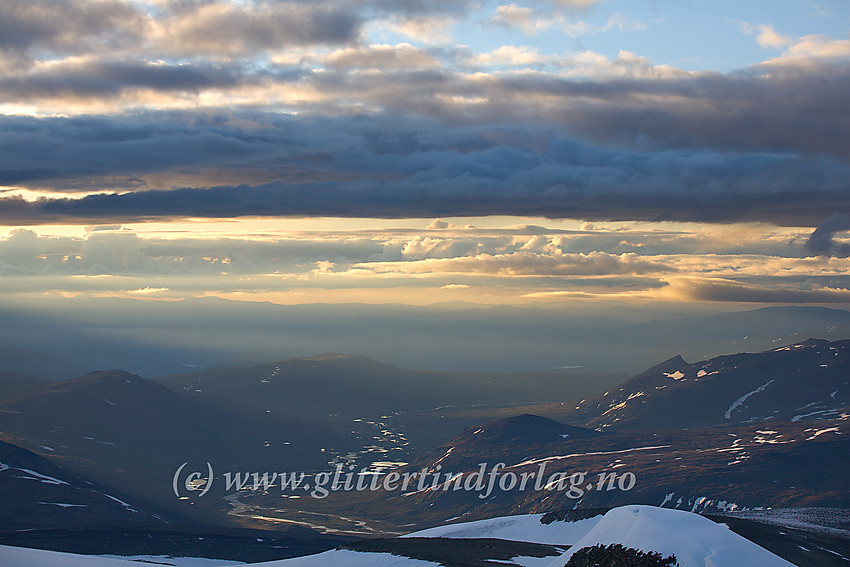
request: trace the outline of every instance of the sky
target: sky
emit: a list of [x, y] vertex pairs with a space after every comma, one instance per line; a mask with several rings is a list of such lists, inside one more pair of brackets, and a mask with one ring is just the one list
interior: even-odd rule
[[0, 300], [8, 304], [41, 297], [125, 298], [162, 301], [210, 297], [284, 304], [470, 304], [561, 307], [625, 304], [730, 309], [779, 304], [850, 307], [850, 5], [845, 1], [532, 0], [515, 2], [394, 0], [308, 1], [221, 0], [0, 0]]

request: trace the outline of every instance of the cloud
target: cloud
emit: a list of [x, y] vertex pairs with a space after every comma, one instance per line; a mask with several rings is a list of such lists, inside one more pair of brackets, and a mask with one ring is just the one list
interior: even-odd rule
[[759, 32], [757, 36], [757, 42], [763, 47], [781, 48], [790, 44], [793, 40], [788, 36], [782, 35], [776, 32], [771, 25], [765, 25], [763, 26], [759, 26]]
[[556, 7], [551, 7], [547, 10], [539, 10], [514, 4], [502, 5], [497, 6], [495, 14], [488, 20], [490, 25], [511, 29], [518, 28], [527, 36], [534, 36], [540, 32], [555, 29], [573, 38], [588, 34], [608, 31], [613, 29], [620, 30], [646, 30], [645, 24], [628, 19], [619, 14], [614, 14], [602, 25], [594, 25], [566, 16], [564, 12], [570, 15], [575, 12], [585, 10], [597, 2], [588, 2], [564, 2]]
[[850, 40], [845, 39], [839, 40], [820, 35], [807, 35], [796, 40], [786, 51], [783, 55], [787, 58], [816, 58], [820, 59], [841, 58], [846, 58], [850, 57]]
[[669, 272], [674, 270], [660, 263], [631, 254], [615, 255], [603, 252], [592, 252], [588, 254], [565, 253], [558, 251], [548, 254], [542, 254], [522, 251], [509, 254], [482, 254], [441, 259], [430, 258], [421, 260], [401, 262], [374, 262], [367, 265], [361, 264], [354, 267], [358, 269], [368, 269], [380, 273], [429, 274], [454, 273], [481, 274], [503, 276], [540, 276], [567, 275], [588, 276], [621, 274], [648, 274]]
[[553, 0], [553, 3], [560, 8], [571, 10], [585, 10], [590, 8], [605, 1], [606, 0]]
[[[204, 108], [227, 116], [234, 107], [244, 112], [258, 108], [281, 109], [303, 116], [358, 114], [371, 117], [396, 114], [450, 125], [528, 123], [598, 143], [648, 148], [675, 148], [804, 153], [850, 159], [847, 92], [850, 88], [850, 42], [817, 36], [798, 37], [783, 56], [760, 65], [728, 73], [690, 72], [659, 64], [624, 49], [613, 59], [594, 52], [542, 53], [533, 47], [507, 44], [483, 54], [464, 48], [424, 48], [402, 43], [391, 45], [364, 45], [354, 22], [333, 50], [321, 49], [274, 19], [288, 19], [291, 10], [308, 19], [325, 13], [326, 4], [256, 3], [241, 11], [224, 2], [212, 2], [194, 10], [158, 17], [161, 21], [184, 18], [187, 26], [220, 25], [228, 29], [206, 35], [210, 45], [185, 31], [167, 34], [170, 40], [145, 37], [145, 46], [124, 50], [96, 50], [76, 57], [52, 58], [31, 66], [13, 66], [0, 77], [0, 106], [46, 114], [119, 114], [128, 109]], [[204, 55], [202, 51], [228, 45], [228, 34], [235, 36], [232, 42], [257, 56], [249, 58], [223, 49]], [[393, 14], [429, 18], [438, 13], [413, 4]], [[277, 33], [298, 45], [278, 47]], [[184, 35], [186, 48], [199, 51], [179, 56]], [[253, 25], [275, 28], [267, 33], [253, 30]], [[333, 38], [314, 37], [324, 47]], [[309, 33], [310, 25], [299, 26], [299, 33]]]
[[850, 231], [850, 216], [835, 214], [818, 226], [806, 242], [805, 247], [808, 251], [818, 255], [841, 257], [850, 257], [850, 244], [843, 242], [835, 242], [835, 236], [837, 233]]
[[91, 54], [107, 50], [118, 58], [149, 57], [154, 60], [163, 59], [208, 57], [221, 62], [294, 48], [314, 46], [353, 45], [360, 42], [366, 21], [388, 22], [400, 29], [424, 31], [430, 27], [432, 32], [467, 13], [474, 2], [443, 2], [368, 0], [349, 2], [318, 1], [314, 2], [258, 0], [249, 1], [217, 0], [174, 2], [158, 2], [153, 5], [124, 0], [30, 0], [26, 2], [3, 1], [0, 23], [0, 51], [36, 60], [47, 51], [57, 55]]
[[131, 4], [120, 0], [30, 0], [23, 2], [4, 0], [0, 6], [2, 13], [0, 20], [0, 51], [25, 53], [30, 50], [45, 50], [64, 53], [83, 53], [89, 50], [119, 48], [138, 41], [147, 30], [148, 18]]
[[155, 288], [149, 287], [139, 288], [139, 289], [132, 290], [128, 293], [144, 295], [151, 295], [165, 293], [171, 290], [167, 287]]
[[296, 46], [333, 45], [355, 42], [360, 37], [363, 15], [343, 4], [327, 2], [304, 3], [259, 1], [242, 3], [223, 0], [166, 3], [144, 10], [134, 2], [118, 0], [29, 0], [25, 2], [3, 1], [3, 17], [0, 21], [0, 50], [36, 57], [40, 51], [47, 50], [59, 55], [94, 53], [106, 50], [127, 57], [145, 52], [156, 58], [209, 56], [215, 59], [228, 59]]
[[[313, 300], [322, 300], [321, 290], [342, 290], [367, 296], [378, 290], [404, 290], [409, 294], [472, 289], [509, 299], [648, 299], [682, 301], [795, 302], [808, 303], [843, 302], [842, 290], [850, 288], [847, 259], [799, 257], [802, 251], [788, 244], [788, 238], [801, 231], [748, 225], [728, 227], [655, 225], [641, 228], [596, 226], [592, 229], [560, 229], [523, 225], [479, 229], [438, 222], [423, 230], [421, 221], [406, 221], [392, 228], [366, 227], [316, 231], [302, 230], [282, 235], [275, 228], [268, 234], [249, 221], [251, 235], [236, 237], [203, 237], [203, 225], [193, 224], [183, 233], [136, 232], [117, 226], [88, 230], [79, 237], [41, 235], [19, 227], [0, 237], [0, 286], [5, 290], [52, 291], [66, 293], [99, 293], [174, 299], [208, 293], [237, 294], [242, 298], [282, 300], [287, 293], [306, 291]], [[644, 243], [640, 248], [621, 244], [625, 239]], [[723, 256], [715, 253], [725, 245], [730, 249]]]
[[352, 3], [360, 6], [367, 11], [371, 11], [380, 15], [402, 17], [415, 17], [439, 15], [448, 15], [454, 17], [460, 17], [468, 13], [479, 5], [476, 0], [357, 0]]
[[[244, 68], [232, 65], [211, 63], [173, 64], [134, 60], [107, 60], [78, 58], [71, 61], [53, 63], [19, 75], [8, 74], [0, 79], [0, 88], [7, 97], [18, 99], [30, 98], [31, 100], [61, 98], [67, 101], [77, 99], [98, 99], [146, 90], [181, 94], [213, 89], [243, 88], [272, 78], [268, 73], [246, 73]], [[279, 82], [297, 78], [297, 74], [292, 74], [288, 77], [280, 73], [273, 79]]]
[[[850, 168], [850, 71], [844, 41], [809, 35], [787, 43], [785, 54], [768, 63], [728, 73], [688, 72], [659, 64], [624, 49], [615, 58], [588, 51], [553, 53], [508, 43], [482, 54], [467, 48], [366, 42], [392, 26], [415, 26], [423, 22], [453, 24], [481, 7], [475, 2], [362, 0], [346, 3], [188, 1], [147, 3], [112, 0], [36, 0], [9, 4], [10, 20], [27, 33], [1, 35], [5, 55], [33, 58], [0, 74], [0, 151], [0, 219], [22, 224], [61, 220], [110, 223], [124, 220], [191, 216], [324, 215], [435, 218], [462, 215], [525, 214], [599, 221], [631, 220], [764, 221], [782, 225], [813, 226], [847, 207], [846, 182]], [[568, 14], [593, 7], [595, 1], [489, 5], [505, 25], [522, 26], [545, 21], [579, 23]], [[751, 27], [769, 45], [787, 41], [770, 26]], [[633, 24], [613, 15], [596, 29], [620, 29]], [[52, 7], [66, 16], [66, 27], [40, 17]], [[69, 198], [34, 200], [39, 194]]]
[[[673, 75], [665, 78], [664, 71], [617, 80], [579, 81], [560, 80], [552, 77], [526, 78], [522, 82], [505, 79], [499, 86], [499, 100], [521, 103], [523, 91], [537, 101], [537, 114], [551, 114], [552, 120], [563, 125], [568, 131], [599, 141], [644, 143], [656, 147], [708, 147], [735, 150], [787, 151], [811, 154], [824, 153], [846, 159], [850, 158], [850, 140], [843, 129], [848, 126], [842, 117], [849, 102], [839, 97], [837, 85], [850, 86], [850, 66], [825, 64], [799, 66], [788, 64], [765, 65], [729, 74], [703, 73], [685, 77]], [[639, 61], [623, 59], [624, 68], [642, 71]], [[799, 97], [805, 97], [809, 104], [801, 106]]]
[[119, 231], [92, 231], [82, 238], [41, 236], [28, 229], [15, 229], [0, 239], [0, 274], [8, 276], [66, 276], [108, 274], [123, 276], [153, 275], [174, 277], [197, 275], [218, 276], [224, 273], [235, 274], [305, 273], [315, 268], [318, 262], [326, 262], [318, 267], [337, 264], [345, 267], [382, 254], [383, 241], [347, 236], [340, 238], [281, 238], [265, 241], [234, 238], [143, 238], [133, 232]]
[[[272, 179], [297, 180], [307, 168], [313, 181], [331, 157], [320, 152], [345, 142], [346, 136], [337, 134], [322, 122], [300, 125], [291, 120], [280, 123], [273, 114], [234, 116], [202, 114], [150, 113], [124, 117], [104, 116], [44, 119], [8, 116], [0, 118], [4, 129], [0, 136], [5, 155], [0, 158], [0, 185], [23, 185], [54, 188], [69, 191], [131, 187], [159, 188], [157, 178], [176, 172], [181, 175], [190, 175], [213, 168], [212, 178], [219, 178], [226, 170], [235, 169], [233, 176], [243, 180], [268, 181]], [[250, 170], [265, 170], [258, 179]], [[139, 177], [148, 174], [155, 177], [146, 182]], [[118, 179], [125, 181], [115, 187]]]
[[479, 66], [491, 66], [495, 65], [504, 66], [532, 66], [555, 63], [558, 59], [554, 56], [546, 56], [542, 55], [534, 48], [523, 46], [504, 45], [488, 53], [478, 54], [471, 57], [468, 61], [469, 64]]
[[512, 4], [507, 5], [501, 5], [497, 7], [495, 15], [490, 20], [491, 24], [508, 28], [519, 28], [527, 35], [531, 36], [536, 34], [540, 29], [539, 24], [541, 23], [536, 14], [531, 8]]
[[825, 287], [812, 289], [795, 289], [771, 288], [755, 285], [750, 285], [728, 280], [693, 278], [678, 278], [670, 281], [670, 287], [664, 290], [662, 294], [675, 296], [681, 299], [704, 301], [739, 302], [756, 303], [850, 303], [850, 289]]
[[772, 24], [762, 24], [752, 25], [745, 22], [738, 22], [744, 34], [751, 35], [755, 34], [757, 43], [763, 47], [768, 47], [778, 49], [788, 46], [793, 42], [793, 37], [782, 35], [776, 32]]
[[438, 59], [427, 51], [407, 43], [393, 45], [372, 45], [365, 47], [349, 47], [335, 51], [322, 60], [323, 65], [329, 68], [340, 70], [361, 69], [380, 71], [403, 69], [421, 69], [438, 67], [440, 64]]
[[352, 42], [359, 37], [362, 20], [360, 15], [345, 5], [319, 2], [308, 4], [293, 2], [256, 2], [243, 4], [221, 1], [213, 1], [198, 5], [190, 11], [177, 12], [159, 22], [161, 27], [157, 47], [171, 54], [186, 55], [239, 56], [293, 46], [321, 44], [340, 44]]
[[[103, 192], [76, 198], [28, 201], [12, 196], [0, 199], [0, 219], [13, 224], [73, 219], [90, 224], [120, 223], [129, 219], [268, 215], [424, 218], [512, 214], [589, 220], [675, 220], [717, 222], [765, 221], [787, 226], [815, 226], [847, 203], [846, 184], [850, 167], [829, 158], [810, 159], [789, 154], [670, 150], [642, 151], [609, 148], [559, 136], [556, 131], [510, 126], [452, 126], [395, 115], [314, 119], [262, 113], [215, 116], [198, 113], [158, 113], [124, 117], [0, 118], [0, 185], [67, 191]], [[251, 180], [255, 183], [215, 184], [232, 179]], [[180, 187], [186, 179], [198, 185]]]
[[452, 39], [452, 27], [455, 23], [468, 17], [480, 4], [474, 0], [436, 0], [432, 1], [424, 0], [366, 0], [357, 2], [363, 14], [371, 17], [370, 29], [381, 32], [390, 31], [404, 35], [411, 39], [430, 44], [447, 43]]
[[771, 25], [751, 25], [744, 22], [739, 22], [743, 31], [749, 35], [756, 33], [757, 41], [761, 46], [779, 49], [785, 48], [780, 56], [766, 61], [763, 65], [787, 65], [791, 64], [802, 65], [821, 65], [825, 62], [831, 60], [837, 62], [850, 58], [850, 39], [837, 39], [824, 35], [816, 34], [794, 37], [778, 34]]
[[430, 17], [420, 17], [406, 18], [390, 23], [389, 26], [393, 31], [406, 36], [412, 40], [416, 40], [427, 43], [447, 43], [452, 39], [451, 25], [455, 22], [454, 18], [443, 16], [432, 16]]
[[[526, 123], [601, 144], [628, 145], [650, 149], [672, 148], [822, 154], [850, 160], [850, 126], [847, 122], [848, 102], [843, 93], [850, 88], [850, 66], [841, 62], [773, 63], [731, 73], [687, 73], [655, 64], [625, 50], [613, 60], [586, 52], [563, 58], [539, 55], [530, 49], [509, 46], [489, 54], [461, 56], [460, 65], [478, 64], [547, 65], [560, 72], [483, 73], [474, 67], [468, 72], [435, 65], [435, 60], [417, 48], [365, 49], [339, 52], [336, 63], [341, 72], [322, 72], [298, 66], [254, 69], [227, 63], [166, 63], [114, 61], [71, 61], [54, 64], [49, 68], [4, 76], [5, 104], [32, 104], [48, 112], [79, 109], [80, 102], [72, 97], [88, 97], [88, 104], [123, 106], [137, 99], [151, 100], [151, 90], [170, 96], [162, 104], [184, 106], [214, 104], [209, 110], [227, 116], [230, 111], [217, 105], [233, 100], [265, 106], [274, 102], [291, 108], [307, 120], [318, 115], [360, 115], [384, 126], [383, 116], [396, 115], [457, 125]], [[379, 61], [418, 65], [410, 68], [373, 69]], [[344, 65], [365, 65], [359, 73]], [[592, 78], [572, 77], [572, 73], [591, 74]]]

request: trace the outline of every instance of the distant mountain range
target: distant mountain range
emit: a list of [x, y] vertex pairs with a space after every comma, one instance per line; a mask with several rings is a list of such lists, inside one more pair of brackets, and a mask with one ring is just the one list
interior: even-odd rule
[[433, 370], [504, 372], [544, 371], [567, 367], [594, 374], [623, 373], [631, 375], [679, 353], [688, 360], [700, 360], [732, 352], [757, 352], [815, 337], [834, 340], [850, 337], [850, 311], [811, 306], [770, 307], [718, 314], [716, 305], [687, 311], [620, 305], [590, 309], [560, 308], [556, 305], [514, 307], [459, 304], [418, 307], [394, 305], [281, 305], [210, 298], [172, 302], [157, 302], [110, 298], [95, 299], [43, 297], [34, 306], [0, 301], [0, 344], [10, 350], [37, 350], [65, 360], [63, 365], [47, 357], [5, 357], [0, 351], [0, 369], [55, 379], [75, 377], [96, 369], [119, 368], [150, 378], [216, 367], [246, 366], [324, 352], [358, 353], [397, 367]]
[[171, 389], [208, 405], [252, 412], [271, 410], [288, 415], [313, 416], [330, 412], [350, 418], [429, 410], [442, 406], [462, 407], [529, 404], [583, 395], [584, 392], [598, 392], [600, 385], [621, 383], [620, 375], [584, 375], [559, 372], [485, 373], [438, 372], [402, 369], [378, 363], [364, 356], [336, 354], [325, 354], [319, 356], [291, 359], [246, 367], [234, 367], [210, 369], [155, 379]]
[[[390, 444], [393, 448], [393, 460], [408, 460], [412, 454], [443, 442], [461, 429], [494, 415], [517, 413], [510, 408], [571, 400], [598, 395], [606, 389], [622, 382], [623, 375], [594, 375], [571, 372], [524, 372], [504, 373], [440, 372], [403, 369], [381, 364], [363, 356], [336, 354], [326, 354], [243, 367], [216, 368], [156, 379], [161, 383], [184, 396], [209, 406], [252, 419], [273, 423], [280, 415], [334, 426], [351, 433], [366, 444]], [[346, 447], [338, 442], [333, 448], [338, 452]]]

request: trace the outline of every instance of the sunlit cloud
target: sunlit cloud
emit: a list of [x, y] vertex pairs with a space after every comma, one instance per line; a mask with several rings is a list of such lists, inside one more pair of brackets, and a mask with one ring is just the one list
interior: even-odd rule
[[777, 32], [772, 24], [758, 24], [754, 25], [744, 22], [738, 22], [743, 32], [748, 35], [755, 35], [757, 43], [763, 47], [779, 49], [788, 46], [794, 41], [790, 36], [783, 35]]
[[[645, 259], [641, 259], [635, 254], [614, 255], [602, 252], [592, 252], [588, 254], [569, 254], [557, 250], [549, 254], [539, 254], [523, 251], [506, 254], [480, 254], [456, 258], [430, 259], [402, 262], [371, 263], [367, 268], [380, 272], [396, 272], [412, 274], [421, 273], [471, 273], [507, 276], [534, 275], [597, 275], [662, 273], [674, 270], [670, 267]], [[355, 266], [361, 269], [368, 266], [360, 265]]]
[[146, 232], [119, 225], [87, 226], [75, 236], [41, 233], [28, 229], [13, 229], [0, 238], [0, 289], [7, 293], [23, 290], [78, 295], [180, 299], [203, 296], [288, 303], [311, 300], [384, 302], [388, 297], [419, 304], [451, 298], [475, 302], [504, 303], [587, 300], [829, 303], [844, 303], [850, 283], [850, 259], [808, 255], [803, 230], [754, 225], [713, 226], [642, 223], [639, 227], [588, 225], [565, 229], [527, 223], [478, 228], [451, 218], [419, 223], [420, 228], [372, 226], [369, 220], [335, 230], [296, 230], [286, 233], [245, 232], [237, 222], [230, 234], [204, 236], [203, 224], [177, 232]]

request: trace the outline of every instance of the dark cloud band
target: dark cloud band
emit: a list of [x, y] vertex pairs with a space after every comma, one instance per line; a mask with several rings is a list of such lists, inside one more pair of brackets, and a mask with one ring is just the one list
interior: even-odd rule
[[[666, 220], [716, 222], [761, 221], [790, 226], [816, 226], [836, 212], [850, 209], [845, 184], [850, 167], [830, 158], [813, 159], [786, 154], [682, 150], [644, 151], [608, 148], [563, 137], [553, 130], [529, 130], [521, 125], [454, 126], [397, 116], [306, 118], [260, 113], [223, 116], [188, 113], [154, 113], [123, 117], [32, 118], [0, 117], [0, 184], [59, 192], [102, 191], [86, 197], [27, 202], [13, 197], [0, 201], [0, 220], [22, 224], [77, 219], [95, 223], [147, 218], [264, 216], [425, 217], [448, 216], [522, 215], [595, 220]], [[193, 186], [179, 186], [179, 179], [193, 178]], [[223, 178], [248, 182], [215, 183]]]
[[767, 197], [742, 197], [731, 195], [703, 199], [699, 197], [656, 192], [626, 194], [583, 190], [551, 190], [481, 194], [457, 192], [447, 196], [440, 186], [403, 186], [387, 182], [359, 182], [350, 185], [330, 184], [287, 185], [279, 183], [257, 186], [221, 186], [204, 189], [186, 188], [164, 191], [140, 191], [122, 194], [99, 194], [77, 199], [53, 199], [28, 202], [18, 198], [0, 199], [0, 221], [9, 224], [36, 224], [44, 222], [102, 222], [194, 217], [227, 218], [246, 216], [279, 216], [292, 217], [325, 216], [375, 218], [420, 218], [461, 216], [509, 215], [580, 219], [599, 221], [672, 221], [722, 223], [759, 221], [788, 226], [812, 226], [819, 222], [841, 196], [837, 193], [796, 195], [780, 194]]

